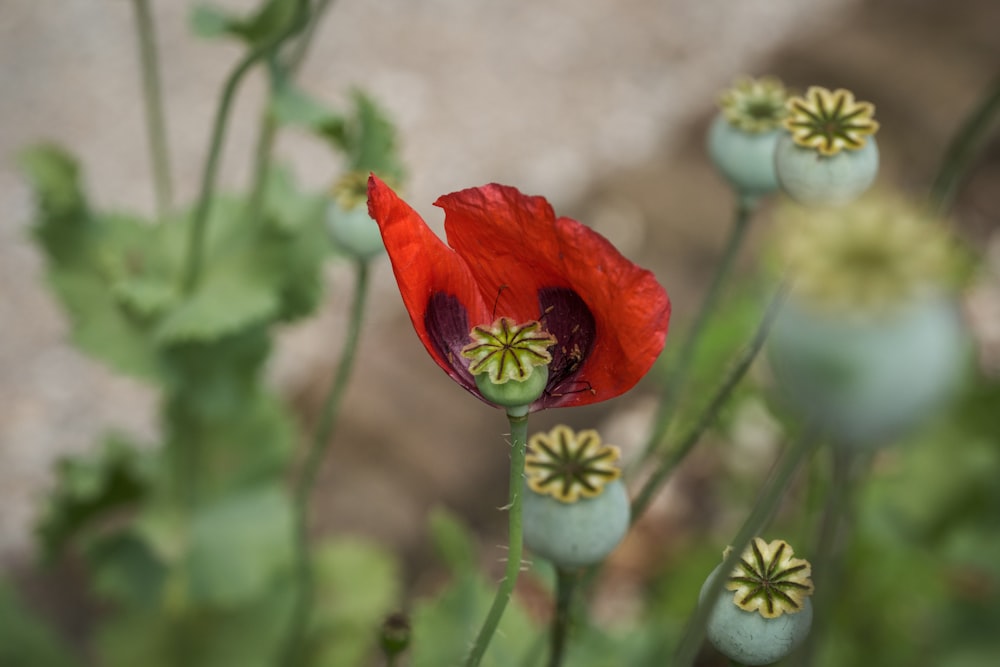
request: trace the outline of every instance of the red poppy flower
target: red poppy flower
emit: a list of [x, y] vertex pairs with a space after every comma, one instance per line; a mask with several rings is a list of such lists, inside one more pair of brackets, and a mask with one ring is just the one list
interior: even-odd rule
[[570, 218], [557, 218], [545, 198], [524, 195], [513, 187], [491, 184], [442, 196], [434, 203], [445, 210], [446, 246], [417, 213], [373, 174], [368, 181], [369, 214], [378, 223], [404, 303], [419, 337], [437, 364], [464, 388], [485, 402], [460, 351], [471, 342], [470, 332], [474, 326], [488, 326], [503, 316], [521, 324], [535, 320], [555, 337], [545, 390], [530, 410], [588, 404], [610, 399], [630, 389], [651, 367], [663, 347], [670, 315], [670, 299], [651, 273], [628, 261], [602, 236]]

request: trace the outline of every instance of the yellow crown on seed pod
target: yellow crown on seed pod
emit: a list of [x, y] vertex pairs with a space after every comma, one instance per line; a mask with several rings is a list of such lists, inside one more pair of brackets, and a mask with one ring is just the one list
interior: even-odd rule
[[564, 503], [572, 503], [582, 498], [591, 498], [600, 495], [606, 485], [620, 477], [621, 469], [618, 464], [620, 450], [616, 446], [604, 444], [596, 430], [586, 430], [575, 432], [567, 426], [559, 425], [547, 433], [542, 432], [534, 434], [528, 441], [528, 452], [526, 456], [525, 473], [527, 485], [538, 494], [550, 496]]
[[[739, 561], [729, 576], [725, 586], [727, 590], [734, 591], [733, 602], [741, 609], [748, 612], [758, 612], [766, 619], [776, 618], [784, 614], [795, 614], [803, 609], [806, 598], [812, 595], [814, 589], [811, 577], [811, 564], [802, 558], [794, 558], [792, 548], [783, 540], [766, 541], [756, 536], [740, 556]], [[731, 546], [725, 553], [729, 553]]]
[[944, 225], [920, 207], [902, 197], [882, 192], [877, 192], [840, 208], [803, 208], [791, 204], [779, 209], [775, 214], [774, 250], [782, 271], [788, 270], [793, 280], [793, 291], [803, 299], [829, 309], [856, 312], [880, 312], [905, 303], [915, 297], [951, 288], [960, 277], [962, 264], [958, 249]]
[[790, 97], [786, 103], [788, 114], [783, 123], [797, 145], [813, 149], [826, 156], [836, 155], [844, 150], [859, 150], [866, 144], [867, 138], [877, 132], [879, 125], [874, 119], [875, 106], [869, 102], [857, 101], [851, 91], [844, 89], [831, 90], [818, 86], [811, 86], [804, 96]]

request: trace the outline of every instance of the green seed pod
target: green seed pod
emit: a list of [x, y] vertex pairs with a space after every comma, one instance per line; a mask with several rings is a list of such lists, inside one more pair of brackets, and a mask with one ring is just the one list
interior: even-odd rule
[[326, 218], [328, 229], [337, 248], [346, 255], [362, 261], [368, 260], [384, 252], [384, 246], [378, 226], [368, 213], [367, 207], [362, 203], [349, 209], [344, 209], [338, 201], [331, 201], [327, 208]]
[[783, 85], [776, 78], [766, 77], [761, 79], [741, 79], [720, 96], [720, 111], [709, 128], [707, 140], [708, 153], [714, 164], [723, 176], [742, 197], [757, 197], [774, 191], [779, 187], [774, 164], [774, 152], [778, 140], [783, 134], [780, 124], [786, 115], [785, 106], [787, 95]]
[[792, 288], [768, 335], [767, 352], [776, 382], [789, 407], [818, 422], [835, 442], [852, 446], [877, 446], [906, 433], [954, 395], [965, 369], [970, 344], [954, 292], [962, 263], [943, 223], [902, 198], [884, 195], [867, 197], [842, 208], [806, 209], [790, 206], [777, 210], [773, 242], [781, 272], [790, 277]]
[[867, 318], [845, 318], [837, 314], [818, 311], [795, 299], [787, 300], [773, 325], [768, 341], [768, 357], [783, 396], [795, 408], [817, 422], [835, 442], [854, 447], [878, 446], [912, 430], [955, 394], [966, 364], [967, 336], [954, 300], [946, 298], [920, 300], [901, 310]]
[[764, 133], [753, 134], [745, 132], [733, 126], [720, 114], [714, 120], [708, 133], [708, 151], [714, 165], [735, 190], [743, 196], [754, 197], [768, 194], [779, 188], [775, 165], [774, 154], [779, 138], [783, 136], [782, 131], [774, 130]]
[[530, 550], [563, 568], [585, 567], [601, 561], [619, 544], [627, 532], [630, 522], [630, 504], [625, 486], [620, 479], [620, 469], [617, 464], [619, 452], [617, 447], [603, 444], [596, 431], [587, 430], [576, 433], [561, 424], [548, 433], [535, 434], [530, 440], [525, 469], [525, 495], [523, 505], [524, 541]]
[[879, 168], [879, 153], [874, 138], [869, 139], [861, 149], [829, 156], [799, 145], [788, 134], [776, 142], [774, 161], [776, 177], [783, 191], [796, 201], [805, 205], [842, 205], [854, 200], [868, 189], [874, 181]]
[[[714, 647], [732, 660], [745, 665], [767, 665], [786, 657], [808, 636], [813, 616], [810, 596], [813, 589], [810, 577], [811, 569], [807, 561], [792, 557], [792, 549], [780, 539], [769, 543], [756, 537], [738, 562], [723, 590], [713, 602], [706, 628], [706, 636]], [[708, 577], [700, 592], [699, 603], [703, 605], [714, 580], [721, 574], [721, 563]]]
[[867, 102], [858, 102], [850, 91], [839, 89], [833, 92], [813, 85], [803, 97], [791, 97], [787, 103], [788, 114], [783, 123], [789, 134], [778, 142], [774, 156], [777, 179], [785, 192], [798, 202], [808, 205], [841, 205], [852, 201], [870, 187], [878, 173], [879, 153], [873, 137], [879, 126], [874, 119], [874, 105]]
[[545, 389], [548, 377], [548, 368], [543, 366], [537, 368], [523, 381], [510, 379], [502, 384], [496, 384], [487, 373], [475, 375], [474, 379], [477, 387], [484, 398], [492, 403], [505, 408], [516, 408], [529, 405], [541, 397]]
[[531, 551], [563, 568], [582, 567], [600, 562], [615, 549], [627, 533], [630, 518], [629, 501], [624, 484], [618, 479], [606, 486], [601, 495], [591, 498], [582, 498], [572, 503], [563, 503], [548, 495], [541, 495], [527, 488], [523, 506], [524, 535], [525, 543]]

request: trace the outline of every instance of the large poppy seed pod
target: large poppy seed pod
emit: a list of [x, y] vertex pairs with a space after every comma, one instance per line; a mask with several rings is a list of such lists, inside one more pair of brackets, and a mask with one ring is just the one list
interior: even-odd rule
[[832, 92], [824, 88], [810, 87], [805, 97], [793, 97], [787, 102], [788, 115], [783, 122], [788, 133], [778, 141], [774, 155], [774, 164], [777, 178], [783, 191], [798, 202], [807, 205], [842, 205], [854, 200], [869, 188], [876, 178], [879, 165], [879, 152], [873, 136], [879, 125], [873, 120], [874, 106], [867, 102], [858, 102], [850, 91], [839, 89]]
[[867, 317], [852, 318], [816, 309], [794, 297], [786, 301], [773, 326], [768, 341], [768, 358], [785, 400], [818, 425], [834, 442], [855, 447], [867, 447], [886, 443], [914, 429], [952, 396], [959, 385], [967, 357], [968, 344], [966, 331], [954, 300], [942, 297], [919, 300], [895, 311]]
[[772, 326], [767, 343], [768, 358], [780, 393], [787, 405], [819, 425], [834, 442], [852, 446], [882, 445], [914, 428], [950, 398], [959, 385], [968, 358], [968, 339], [953, 286], [961, 264], [944, 225], [902, 198], [885, 195], [863, 199], [845, 207], [833, 209], [779, 209], [774, 230], [775, 253], [793, 288]]
[[536, 434], [529, 440], [525, 472], [525, 494], [523, 502], [523, 527], [525, 544], [534, 553], [562, 568], [577, 568], [599, 563], [614, 550], [625, 536], [630, 524], [630, 502], [617, 463], [619, 452], [617, 447], [603, 444], [596, 431], [588, 430], [575, 433], [566, 426], [557, 426], [551, 432]]
[[787, 95], [783, 85], [776, 78], [767, 77], [760, 79], [741, 79], [720, 96], [720, 111], [710, 126], [707, 139], [707, 149], [713, 163], [722, 175], [741, 196], [751, 198], [768, 194], [778, 188], [774, 157], [777, 142], [784, 133], [781, 124], [787, 113], [785, 106]]
[[[810, 578], [811, 569], [807, 561], [792, 557], [792, 550], [785, 541], [777, 540], [768, 543], [760, 538], [756, 538], [742, 555], [721, 592], [713, 602], [706, 628], [706, 636], [714, 647], [735, 662], [745, 665], [767, 665], [786, 657], [806, 638], [810, 630], [813, 614], [810, 598], [813, 588]], [[699, 594], [699, 604], [706, 604], [705, 598], [717, 577], [723, 576], [721, 563], [707, 578]]]

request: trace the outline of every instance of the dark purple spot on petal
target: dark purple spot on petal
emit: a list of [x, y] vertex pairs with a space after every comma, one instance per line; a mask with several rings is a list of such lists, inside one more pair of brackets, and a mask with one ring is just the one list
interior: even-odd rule
[[566, 394], [592, 390], [587, 385], [576, 380], [579, 371], [592, 348], [596, 337], [596, 322], [589, 308], [576, 292], [567, 288], [544, 288], [539, 290], [538, 295], [541, 312], [539, 319], [545, 330], [555, 336], [557, 343], [550, 351], [553, 358], [549, 366], [549, 377], [545, 391], [546, 397], [558, 397]]
[[424, 326], [436, 351], [452, 368], [456, 378], [466, 389], [478, 394], [472, 374], [468, 370], [465, 359], [461, 356], [460, 351], [470, 340], [470, 329], [467, 310], [457, 297], [443, 292], [436, 292], [429, 298], [424, 316]]

